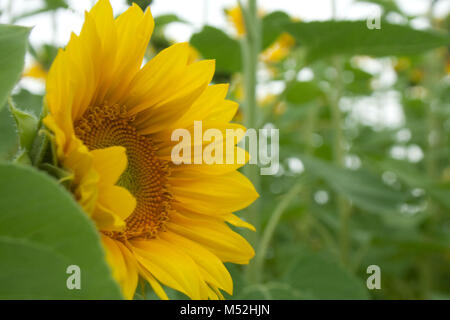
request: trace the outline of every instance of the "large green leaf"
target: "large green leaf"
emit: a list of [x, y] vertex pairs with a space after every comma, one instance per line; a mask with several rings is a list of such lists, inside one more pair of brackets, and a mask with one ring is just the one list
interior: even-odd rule
[[327, 56], [340, 54], [381, 56], [396, 55], [418, 54], [437, 47], [444, 46], [449, 44], [449, 36], [435, 31], [416, 30], [404, 25], [391, 24], [385, 21], [381, 21], [381, 29], [368, 29], [366, 21], [326, 21], [322, 22], [295, 22], [286, 25], [286, 29], [294, 36], [301, 45], [308, 47], [308, 57], [310, 61], [318, 59]]
[[25, 27], [9, 25], [0, 25], [0, 110], [5, 104], [5, 102], [9, 93], [13, 88], [15, 84], [19, 79], [24, 65], [24, 61], [27, 45], [27, 40], [30, 29]]
[[330, 299], [361, 300], [369, 298], [367, 289], [365, 287], [365, 280], [357, 278], [344, 268], [334, 259], [330, 256], [324, 254], [312, 252], [308, 250], [299, 250], [293, 257], [291, 266], [285, 275], [283, 279], [293, 287], [303, 296], [307, 299]]
[[[105, 261], [98, 234], [92, 222], [67, 192], [50, 177], [29, 167], [23, 167], [10, 164], [0, 164], [0, 299], [121, 299], [120, 290], [110, 275], [110, 271]], [[68, 290], [66, 283], [69, 276], [66, 271], [70, 265], [78, 265], [81, 271], [81, 289]]]
[[206, 26], [200, 31], [192, 36], [190, 42], [201, 54], [206, 59], [216, 59], [216, 71], [221, 72], [230, 73], [239, 72], [241, 69], [241, 51], [239, 42], [231, 38], [221, 30], [210, 26]]
[[267, 15], [262, 18], [262, 28], [263, 34], [262, 45], [262, 49], [264, 49], [271, 45], [280, 35], [284, 31], [284, 27], [287, 23], [291, 22], [289, 15], [284, 12], [280, 11], [276, 11]]
[[405, 194], [390, 187], [382, 182], [379, 178], [368, 171], [362, 170], [352, 170], [335, 166], [335, 165], [316, 158], [312, 158], [302, 155], [301, 159], [305, 166], [306, 171], [325, 180], [330, 187], [336, 192], [341, 194], [351, 201], [357, 206], [368, 211], [375, 213], [385, 213], [397, 211], [405, 198]]

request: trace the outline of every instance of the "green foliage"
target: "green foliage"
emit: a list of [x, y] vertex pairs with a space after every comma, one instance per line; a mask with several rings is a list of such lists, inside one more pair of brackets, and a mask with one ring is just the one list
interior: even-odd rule
[[166, 15], [161, 15], [154, 18], [155, 28], [162, 28], [171, 23], [177, 22], [181, 23], [185, 23], [187, 22], [174, 14], [164, 14]]
[[290, 17], [285, 13], [280, 11], [276, 11], [265, 15], [262, 19], [262, 35], [263, 33], [262, 42], [262, 49], [269, 47], [280, 35], [284, 30], [284, 26], [291, 21]]
[[238, 72], [241, 70], [241, 49], [238, 41], [231, 38], [224, 32], [221, 30], [210, 26], [206, 26], [200, 31], [192, 36], [190, 42], [201, 54], [206, 59], [216, 59], [216, 71], [219, 72], [229, 73]]
[[13, 105], [12, 99], [9, 102], [9, 107], [15, 121], [17, 129], [19, 140], [19, 144], [22, 149], [29, 151], [31, 148], [35, 137], [38, 130], [38, 126], [39, 122], [38, 118], [32, 113], [21, 110]]
[[[9, 164], [0, 164], [0, 171], [0, 235], [0, 284], [0, 298], [5, 299], [119, 299], [120, 295], [118, 287], [111, 277], [105, 261], [98, 234], [91, 221], [75, 202], [69, 194], [50, 177], [33, 169]], [[81, 290], [69, 290], [66, 286], [66, 280], [69, 276], [65, 271], [69, 265], [78, 265], [81, 270]]]
[[376, 213], [389, 212], [393, 212], [397, 211], [402, 203], [404, 203], [406, 197], [403, 193], [396, 190], [383, 183], [379, 178], [367, 171], [363, 170], [353, 170], [339, 167], [321, 160], [302, 156], [301, 159], [304, 164], [306, 169], [312, 174], [326, 180], [327, 184], [333, 188], [335, 192], [339, 193], [346, 197], [356, 205], [370, 212]]
[[321, 89], [318, 86], [316, 82], [312, 81], [305, 81], [301, 82], [297, 81], [289, 85], [286, 89], [286, 100], [291, 103], [297, 105], [304, 104], [315, 100], [322, 96], [323, 96]]
[[398, 55], [419, 54], [434, 48], [448, 45], [450, 42], [449, 36], [433, 31], [415, 30], [408, 26], [392, 24], [385, 21], [381, 21], [381, 29], [376, 29], [372, 30], [367, 28], [366, 21], [326, 21], [322, 22], [294, 22], [286, 25], [286, 29], [295, 37], [300, 44], [308, 48], [308, 60], [315, 60], [322, 59], [327, 56], [340, 54], [351, 55], [362, 55], [381, 56]]
[[8, 95], [20, 77], [24, 64], [24, 59], [27, 46], [27, 40], [30, 29], [24, 27], [9, 25], [0, 25], [0, 68], [1, 72], [0, 83], [0, 110], [4, 105]]
[[306, 250], [299, 250], [293, 253], [293, 258], [290, 262], [290, 267], [285, 276], [285, 281], [295, 288], [307, 299], [356, 299], [361, 300], [370, 298], [364, 283], [359, 279], [353, 275], [338, 262], [328, 255], [324, 254], [309, 252]]

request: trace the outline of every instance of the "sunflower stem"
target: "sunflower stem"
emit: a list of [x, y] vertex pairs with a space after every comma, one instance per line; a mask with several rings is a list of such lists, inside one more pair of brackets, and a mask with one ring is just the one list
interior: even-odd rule
[[[248, 0], [245, 5], [239, 2], [243, 17], [246, 31], [245, 38], [241, 40], [244, 84], [244, 123], [247, 128], [257, 129], [257, 119], [256, 115], [257, 107], [256, 91], [257, 81], [258, 57], [260, 52], [261, 34], [260, 22], [257, 13], [257, 0]], [[258, 231], [260, 230], [259, 205], [257, 200], [247, 210], [247, 220], [256, 227], [257, 232], [253, 233], [248, 233], [248, 238], [251, 244], [256, 246], [258, 242]], [[257, 165], [248, 165], [243, 169], [246, 176], [251, 180], [257, 191], [260, 191], [260, 179]], [[254, 278], [254, 272], [252, 271], [254, 267], [252, 262], [247, 269], [247, 279], [252, 283]]]
[[255, 258], [254, 265], [255, 265], [254, 272], [256, 278], [256, 282], [261, 282], [264, 269], [264, 261], [266, 257], [270, 242], [275, 232], [277, 226], [280, 220], [282, 215], [288, 207], [291, 202], [297, 197], [301, 190], [302, 184], [303, 183], [299, 182], [294, 185], [279, 203], [271, 215], [266, 227], [259, 243], [258, 248], [257, 254]]

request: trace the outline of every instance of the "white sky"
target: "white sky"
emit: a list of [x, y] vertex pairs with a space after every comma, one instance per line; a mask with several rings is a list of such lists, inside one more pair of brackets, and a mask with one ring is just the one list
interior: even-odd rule
[[[177, 24], [171, 24], [167, 30], [168, 35], [176, 41], [187, 41], [192, 33], [200, 29], [205, 23], [222, 28], [230, 29], [222, 10], [236, 5], [237, 0], [154, 0], [151, 9], [154, 16], [169, 13], [174, 13], [189, 22], [191, 25]], [[78, 33], [83, 22], [83, 12], [90, 9], [95, 0], [68, 0], [71, 10], [61, 10], [56, 13], [58, 29], [54, 34], [50, 14], [44, 13], [18, 21], [21, 25], [34, 26], [30, 38], [33, 45], [45, 42], [53, 42], [63, 46], [68, 40], [72, 31]], [[331, 0], [258, 0], [259, 6], [266, 12], [278, 10], [283, 10], [294, 16], [306, 21], [317, 20], [325, 20], [331, 18]], [[364, 19], [375, 14], [379, 8], [375, 5], [358, 2], [354, 0], [337, 0], [337, 13], [339, 18], [356, 19]], [[0, 0], [0, 10], [4, 11], [10, 1], [12, 2], [12, 13], [17, 16], [40, 6], [43, 0]], [[431, 0], [398, 0], [399, 4], [408, 14], [423, 14], [427, 9]], [[436, 9], [436, 15], [442, 16], [450, 11], [450, 0], [440, 0], [439, 4]], [[115, 13], [123, 12], [126, 8], [125, 0], [111, 0]], [[8, 23], [8, 16], [4, 14], [0, 18], [0, 23]], [[427, 27], [422, 23], [418, 20], [417, 27]]]

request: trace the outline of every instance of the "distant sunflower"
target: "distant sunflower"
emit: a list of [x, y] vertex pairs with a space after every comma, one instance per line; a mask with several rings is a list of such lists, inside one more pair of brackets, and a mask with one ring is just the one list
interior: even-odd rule
[[44, 69], [44, 68], [41, 64], [37, 62], [33, 62], [33, 64], [28, 67], [23, 74], [24, 77], [28, 77], [33, 78], [39, 80], [45, 81], [47, 77], [48, 71]]
[[227, 129], [243, 128], [230, 122], [237, 109], [237, 103], [225, 100], [228, 85], [209, 85], [214, 72], [214, 61], [208, 60], [188, 64], [190, 51], [188, 43], [177, 44], [165, 49], [141, 68], [143, 57], [155, 23], [148, 8], [145, 13], [135, 4], [115, 20], [109, 0], [100, 0], [89, 13], [85, 12], [85, 22], [79, 36], [73, 34], [65, 50], [60, 50], [48, 74], [46, 101], [50, 113], [43, 122], [53, 132], [59, 165], [72, 172], [74, 177], [70, 188], [76, 199], [95, 223], [101, 235], [108, 261], [125, 297], [132, 298], [140, 276], [146, 279], [160, 298], [168, 298], [161, 284], [177, 290], [194, 299], [222, 298], [221, 290], [232, 294], [232, 279], [222, 262], [245, 264], [254, 256], [254, 250], [245, 239], [231, 229], [228, 224], [254, 229], [232, 213], [252, 203], [258, 196], [251, 182], [236, 170], [242, 165], [172, 164], [171, 150], [175, 143], [170, 139], [173, 129], [186, 128], [193, 134], [193, 121], [203, 120], [203, 129], [216, 128], [223, 132]]
[[290, 34], [286, 33], [282, 33], [272, 45], [270, 46], [263, 52], [261, 57], [264, 62], [269, 63], [275, 63], [280, 61], [287, 57], [291, 51], [295, 44], [295, 40]]
[[246, 34], [245, 22], [244, 19], [242, 11], [240, 7], [241, 6], [236, 6], [229, 9], [226, 9], [225, 12], [229, 21], [234, 27], [238, 36], [240, 37]]

